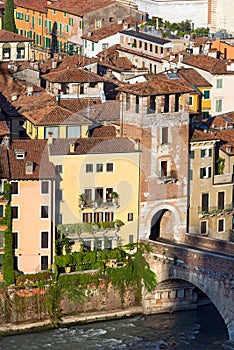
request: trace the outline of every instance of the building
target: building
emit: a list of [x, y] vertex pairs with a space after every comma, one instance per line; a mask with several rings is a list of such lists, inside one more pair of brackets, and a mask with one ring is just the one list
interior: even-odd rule
[[233, 227], [233, 175], [228, 166], [227, 155], [223, 159], [219, 149], [222, 141], [217, 133], [203, 132], [199, 130], [194, 130], [190, 143], [190, 196], [189, 219], [189, 233], [207, 236], [216, 239], [227, 240], [231, 240], [233, 237], [232, 231]]
[[187, 229], [187, 199], [188, 184], [187, 180], [188, 168], [189, 113], [189, 95], [193, 90], [189, 84], [175, 73], [169, 72], [150, 76], [147, 82], [121, 85], [118, 89], [121, 93], [122, 110], [121, 117], [121, 133], [125, 136], [140, 140], [142, 153], [141, 166], [140, 201], [140, 220], [139, 232], [140, 238], [155, 240], [159, 237], [177, 241], [181, 240]]
[[30, 45], [32, 41], [32, 40], [28, 38], [21, 35], [4, 30], [0, 30], [0, 61], [25, 61], [29, 60], [30, 54]]
[[9, 179], [11, 187], [11, 200], [12, 224], [13, 245], [15, 262], [15, 268], [25, 273], [34, 273], [45, 270], [51, 267], [55, 253], [55, 214], [54, 210], [55, 180], [54, 166], [49, 162], [47, 141], [43, 140], [13, 140], [8, 150], [9, 166]]
[[[95, 237], [90, 231], [91, 225], [95, 225], [96, 238], [100, 241], [99, 248], [104, 248], [105, 237], [109, 238], [109, 248], [137, 241], [138, 225], [139, 159], [140, 161], [140, 152], [138, 143], [133, 142], [126, 138], [115, 137], [115, 135], [103, 137], [103, 132], [101, 137], [93, 136], [88, 138], [72, 139], [56, 139], [49, 145], [50, 149], [50, 159], [53, 163], [57, 172], [56, 189], [56, 223], [65, 225], [72, 224], [79, 224], [79, 230], [76, 236], [71, 238], [76, 242], [83, 238], [87, 249], [93, 249], [93, 244]], [[119, 228], [115, 228], [114, 224], [118, 225], [118, 221], [124, 224]], [[82, 237], [78, 235], [84, 232]], [[103, 229], [98, 231], [98, 227]], [[111, 226], [113, 229], [109, 230]]]

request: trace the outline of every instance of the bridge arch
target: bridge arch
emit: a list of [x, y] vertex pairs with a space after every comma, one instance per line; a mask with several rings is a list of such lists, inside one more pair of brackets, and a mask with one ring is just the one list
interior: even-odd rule
[[[233, 292], [230, 291], [230, 285], [224, 281], [217, 280], [214, 276], [207, 274], [202, 274], [195, 271], [189, 271], [179, 264], [176, 266], [172, 263], [164, 261], [162, 257], [161, 261], [155, 261], [155, 259], [150, 260], [151, 269], [156, 273], [158, 285], [167, 281], [184, 281], [195, 287], [208, 297], [211, 302], [215, 307], [221, 316], [227, 328], [230, 341], [234, 341], [234, 310], [231, 306], [233, 303]], [[157, 286], [155, 290], [150, 297], [149, 295], [143, 297], [143, 303], [146, 313], [157, 313]]]
[[163, 204], [158, 206], [154, 209], [153, 213], [152, 210], [149, 214], [151, 218], [149, 239], [154, 241], [158, 239], [156, 238], [162, 237], [167, 239], [172, 240], [178, 239], [178, 233], [179, 233], [182, 220], [179, 212], [176, 208], [171, 205], [165, 204]]

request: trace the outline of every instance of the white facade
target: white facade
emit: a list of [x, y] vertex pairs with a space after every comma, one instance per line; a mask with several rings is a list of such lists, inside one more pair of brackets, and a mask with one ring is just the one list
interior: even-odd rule
[[233, 35], [234, 35], [234, 2], [230, 0], [211, 0], [211, 14], [209, 26], [211, 30], [211, 32], [216, 32], [221, 30], [224, 29], [229, 33]]
[[[135, 0], [139, 10], [144, 11], [148, 13], [150, 18], [155, 17], [159, 17], [165, 20], [172, 22], [179, 22], [187, 20], [191, 20], [195, 27], [207, 27], [208, 23], [208, 0], [154, 0]], [[221, 2], [224, 0], [220, 0]], [[230, 0], [227, 1], [231, 2]]]
[[97, 54], [102, 51], [116, 44], [119, 44], [120, 42], [120, 33], [117, 33], [113, 35], [100, 40], [98, 43], [85, 39], [84, 40], [83, 50], [84, 52], [84, 56], [91, 57], [96, 57]]

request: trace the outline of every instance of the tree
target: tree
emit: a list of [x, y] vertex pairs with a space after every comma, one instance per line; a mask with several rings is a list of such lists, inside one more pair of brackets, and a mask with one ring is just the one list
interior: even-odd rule
[[4, 13], [3, 24], [3, 29], [6, 30], [10, 31], [14, 33], [16, 33], [17, 32], [15, 23], [14, 12], [14, 1], [12, 0], [6, 0]]

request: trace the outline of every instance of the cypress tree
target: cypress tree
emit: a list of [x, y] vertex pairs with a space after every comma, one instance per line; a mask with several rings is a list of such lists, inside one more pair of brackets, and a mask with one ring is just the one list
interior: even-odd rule
[[12, 0], [6, 0], [4, 13], [3, 24], [3, 29], [6, 30], [16, 33], [17, 32], [15, 23], [14, 12], [14, 1]]

